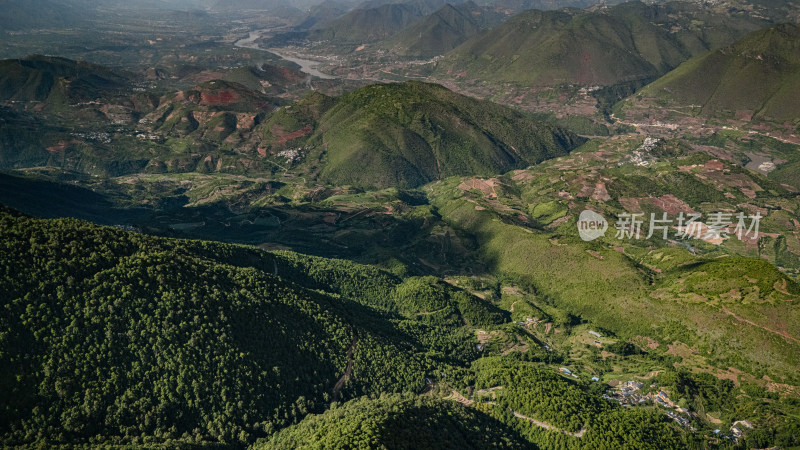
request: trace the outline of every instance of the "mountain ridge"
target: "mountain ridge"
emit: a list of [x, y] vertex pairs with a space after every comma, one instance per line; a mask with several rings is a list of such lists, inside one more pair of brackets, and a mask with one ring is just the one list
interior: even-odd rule
[[765, 120], [778, 122], [795, 121], [800, 114], [800, 99], [795, 88], [800, 82], [800, 29], [797, 25], [786, 23], [752, 33], [731, 45], [694, 58], [644, 88], [632, 99], [625, 102], [619, 107], [623, 112], [628, 104], [633, 105], [639, 97], [654, 99], [678, 107], [691, 107], [691, 114], [709, 117], [746, 116], [753, 121]]

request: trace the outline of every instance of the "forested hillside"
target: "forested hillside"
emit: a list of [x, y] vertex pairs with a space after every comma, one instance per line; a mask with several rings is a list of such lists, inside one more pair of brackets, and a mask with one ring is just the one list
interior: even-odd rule
[[350, 448], [433, 449], [536, 448], [524, 440], [519, 434], [507, 425], [485, 414], [454, 402], [433, 399], [429, 397], [413, 397], [394, 395], [374, 399], [362, 398], [331, 409], [321, 415], [311, 416], [299, 424], [281, 431], [269, 440], [257, 445], [256, 449], [293, 449], [310, 446], [325, 448]]
[[[0, 296], [3, 300], [0, 375], [3, 384], [2, 435], [5, 444], [87, 442], [96, 443], [215, 442], [244, 444], [297, 421], [310, 412], [321, 412], [333, 399], [390, 392], [419, 392], [425, 385], [424, 375], [444, 363], [439, 356], [447, 349], [448, 362], [462, 365], [474, 347], [462, 334], [450, 332], [461, 323], [418, 325], [349, 300], [356, 297], [364, 303], [403, 302], [403, 291], [392, 289], [399, 283], [386, 274], [375, 282], [376, 289], [356, 292], [347, 289], [375, 272], [349, 263], [341, 271], [334, 260], [306, 260], [316, 281], [312, 290], [288, 280], [304, 278], [290, 269], [291, 255], [276, 256], [256, 249], [195, 241], [163, 240], [74, 220], [36, 220], [3, 209], [0, 237]], [[427, 345], [412, 336], [418, 327], [424, 327], [426, 340], [438, 335], [438, 341]], [[499, 315], [484, 320], [502, 322]]]

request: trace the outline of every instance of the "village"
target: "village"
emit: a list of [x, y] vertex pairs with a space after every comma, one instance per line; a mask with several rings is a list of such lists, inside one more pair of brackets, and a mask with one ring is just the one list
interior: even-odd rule
[[[625, 407], [632, 407], [653, 404], [667, 409], [664, 414], [682, 426], [692, 431], [696, 431], [695, 427], [691, 424], [691, 420], [695, 418], [696, 414], [678, 405], [662, 389], [655, 393], [644, 393], [640, 391], [646, 386], [638, 381], [630, 380], [623, 383], [608, 383], [614, 387], [601, 396], [605, 399], [616, 402]], [[723, 434], [721, 429], [715, 429], [714, 433], [719, 439], [737, 442], [744, 436], [746, 429], [754, 429], [753, 424], [747, 420], [736, 420], [730, 428], [730, 434]], [[657, 385], [653, 384], [649, 388], [656, 389]]]

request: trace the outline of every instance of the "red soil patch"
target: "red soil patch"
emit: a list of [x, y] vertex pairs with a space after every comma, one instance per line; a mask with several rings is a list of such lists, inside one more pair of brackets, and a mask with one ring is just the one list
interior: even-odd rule
[[581, 188], [576, 197], [587, 198], [594, 193], [594, 188], [596, 187], [590, 184], [584, 184]]
[[305, 136], [310, 134], [314, 129], [309, 125], [307, 125], [301, 129], [293, 132], [286, 132], [280, 125], [276, 125], [271, 128], [270, 132], [276, 139], [277, 143], [283, 144], [290, 140]]
[[796, 397], [800, 394], [800, 390], [795, 386], [791, 386], [791, 385], [773, 382], [767, 382], [766, 385], [766, 389], [770, 392], [775, 392], [785, 396], [789, 396]]
[[46, 148], [47, 151], [53, 152], [57, 152], [62, 151], [69, 147], [71, 142], [61, 141], [59, 143], [53, 146], [49, 147]]
[[215, 94], [208, 92], [201, 92], [201, 103], [205, 105], [227, 105], [232, 104], [237, 102], [242, 98], [239, 94], [234, 91], [230, 90], [222, 90]]
[[594, 180], [586, 179], [589, 178], [585, 175], [581, 174], [576, 177], [571, 183], [579, 192], [575, 195], [580, 198], [587, 198], [593, 195], [597, 186], [597, 182]]
[[[766, 233], [760, 230], [757, 236], [753, 233], [746, 233], [747, 229], [739, 235], [733, 233], [733, 228], [729, 226], [727, 231], [730, 235], [735, 237], [745, 244], [745, 246], [748, 250], [752, 250], [758, 248], [758, 238], [766, 236], [772, 238], [777, 238], [781, 235], [777, 233]], [[749, 221], [746, 221], [746, 224], [749, 224]]]
[[618, 200], [626, 212], [637, 213], [643, 211], [639, 203], [639, 199], [637, 198], [620, 197]]
[[255, 120], [256, 116], [251, 114], [237, 114], [237, 129], [243, 129], [248, 130], [252, 129], [255, 125]]
[[605, 183], [598, 181], [595, 186], [595, 188], [592, 194], [591, 198], [595, 200], [600, 202], [604, 202], [610, 200], [611, 198], [607, 191]]
[[278, 70], [280, 70], [281, 76], [288, 81], [297, 81], [302, 79], [305, 77], [301, 74], [303, 73], [292, 71], [286, 67], [282, 67]]
[[285, 67], [278, 67], [270, 65], [263, 65], [262, 70], [266, 75], [267, 79], [274, 83], [284, 83], [303, 81], [306, 75], [301, 72], [292, 70]]
[[473, 179], [468, 179], [461, 183], [457, 188], [462, 190], [467, 191], [471, 189], [476, 189], [480, 191], [484, 194], [491, 198], [496, 198], [497, 194], [494, 188], [500, 184], [499, 180], [492, 178], [487, 180]]
[[720, 171], [724, 169], [724, 165], [721, 161], [717, 160], [711, 160], [704, 164], [704, 171]]
[[696, 213], [687, 203], [670, 194], [667, 194], [660, 197], [652, 198], [652, 201], [655, 206], [670, 214], [677, 214], [681, 212], [688, 214], [692, 214]]
[[565, 191], [559, 191], [557, 194], [559, 198], [565, 199], [568, 200], [573, 200], [574, 198], [569, 192]]
[[514, 174], [512, 178], [515, 181], [525, 181], [530, 180], [534, 178], [530, 173], [524, 170], [517, 170], [513, 172]]

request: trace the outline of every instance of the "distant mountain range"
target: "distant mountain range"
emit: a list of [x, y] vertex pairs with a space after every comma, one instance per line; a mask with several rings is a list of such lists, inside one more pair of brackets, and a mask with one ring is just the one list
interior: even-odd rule
[[0, 30], [16, 31], [43, 28], [66, 28], [84, 23], [94, 15], [88, 11], [79, 11], [74, 2], [62, 0], [40, 0], [35, 2], [28, 0], [0, 0]]
[[736, 10], [720, 16], [716, 10], [688, 3], [672, 3], [652, 5], [633, 2], [589, 11], [568, 10], [562, 11], [526, 11], [491, 30], [474, 37], [448, 54], [439, 64], [437, 73], [441, 75], [537, 85], [579, 84], [584, 85], [610, 85], [655, 79], [692, 56], [731, 42], [745, 34], [768, 25], [766, 20]]

